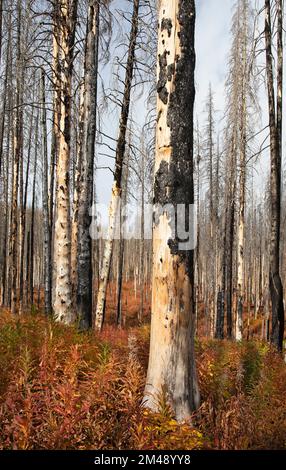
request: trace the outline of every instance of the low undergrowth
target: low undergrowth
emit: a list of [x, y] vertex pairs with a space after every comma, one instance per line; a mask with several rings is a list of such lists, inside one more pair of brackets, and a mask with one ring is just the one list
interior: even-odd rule
[[237, 344], [231, 342], [203, 340], [196, 343], [197, 353], [198, 373], [201, 395], [201, 407], [193, 416], [193, 427], [186, 423], [178, 424], [173, 418], [172, 411], [163, 398], [158, 414], [148, 412], [141, 407], [148, 358], [149, 328], [144, 326], [139, 329], [120, 330], [108, 326], [102, 334], [80, 333], [75, 329], [54, 323], [39, 315], [29, 315], [13, 319], [9, 313], [1, 312], [0, 321], [0, 449], [201, 449], [205, 448], [224, 449], [278, 449], [286, 447], [286, 367], [281, 358], [265, 344], [253, 342]]

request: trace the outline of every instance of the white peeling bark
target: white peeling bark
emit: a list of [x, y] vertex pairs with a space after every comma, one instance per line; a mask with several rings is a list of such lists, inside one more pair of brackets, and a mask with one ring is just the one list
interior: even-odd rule
[[73, 51], [77, 6], [77, 0], [70, 1], [63, 0], [59, 8], [59, 19], [61, 34], [60, 38], [61, 50], [61, 96], [60, 117], [59, 150], [57, 170], [56, 213], [55, 227], [54, 250], [55, 274], [53, 307], [56, 320], [68, 324], [72, 323], [75, 317], [72, 308], [71, 264], [71, 238], [70, 215], [70, 199], [69, 182], [70, 160], [70, 136], [71, 114], [71, 86], [73, 63]]

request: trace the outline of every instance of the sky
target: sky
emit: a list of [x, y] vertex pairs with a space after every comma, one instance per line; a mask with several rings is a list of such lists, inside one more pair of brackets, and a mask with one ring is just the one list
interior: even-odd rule
[[[227, 74], [229, 52], [231, 45], [231, 37], [230, 30], [235, 0], [196, 0], [197, 15], [196, 28], [196, 69], [195, 73], [196, 89], [195, 116], [199, 116], [200, 123], [203, 124], [205, 103], [210, 82], [214, 93], [214, 103], [220, 127], [220, 120], [223, 116], [225, 105], [224, 87]], [[97, 193], [100, 197], [100, 202], [109, 203], [112, 180], [112, 173], [108, 170], [98, 169], [97, 174]], [[255, 166], [254, 178], [257, 183], [254, 190], [263, 191], [264, 183], [269, 170], [269, 154], [266, 152]], [[116, 112], [108, 115], [103, 127], [106, 133], [116, 138], [118, 123], [118, 113]], [[263, 85], [260, 91], [262, 109], [261, 123], [257, 126], [262, 129], [267, 123], [267, 105], [265, 91]], [[144, 95], [133, 109], [133, 119], [140, 121], [144, 116], [145, 111]], [[111, 165], [111, 160], [98, 155], [98, 166], [103, 167]], [[116, 7], [126, 7], [126, 0], [115, 0]], [[104, 74], [106, 80], [111, 70], [107, 67]], [[262, 0], [253, 0], [258, 9]], [[265, 135], [260, 137], [263, 140]]]
[[234, 0], [198, 0], [197, 5], [196, 40], [196, 111], [199, 115], [204, 109], [206, 96], [208, 92], [209, 83], [212, 83], [212, 88], [215, 94], [215, 106], [219, 111], [223, 112], [224, 106], [224, 85], [227, 72], [227, 63], [230, 41], [230, 29]]

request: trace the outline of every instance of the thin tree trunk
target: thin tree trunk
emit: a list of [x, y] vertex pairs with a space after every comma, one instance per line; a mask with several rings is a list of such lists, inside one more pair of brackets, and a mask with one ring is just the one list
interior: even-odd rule
[[28, 186], [30, 171], [30, 162], [31, 152], [32, 140], [32, 136], [34, 121], [33, 117], [34, 115], [34, 107], [32, 110], [30, 126], [28, 142], [27, 166], [26, 169], [26, 177], [24, 191], [24, 196], [22, 212], [22, 231], [21, 248], [20, 269], [20, 306], [23, 302], [24, 294], [24, 252], [25, 246], [26, 224], [26, 214], [27, 206], [28, 190]]
[[49, 220], [50, 230], [50, 234], [49, 238], [50, 242], [50, 247], [52, 271], [51, 273], [52, 277], [51, 285], [52, 291], [52, 305], [54, 300], [54, 292], [53, 285], [55, 276], [54, 261], [54, 241], [55, 223], [54, 225], [55, 217], [55, 185], [57, 187], [57, 182], [55, 179], [57, 172], [57, 165], [59, 149], [60, 125], [61, 101], [61, 86], [60, 47], [60, 29], [58, 15], [59, 17], [59, 4], [56, 2], [53, 9], [53, 59], [52, 63], [53, 91], [53, 119], [52, 132], [51, 153], [50, 176], [49, 206], [50, 212]]
[[34, 168], [33, 180], [32, 195], [31, 217], [30, 240], [30, 271], [29, 275], [30, 293], [30, 303], [32, 308], [34, 304], [34, 255], [35, 225], [35, 216], [36, 194], [37, 167], [38, 163], [38, 142], [39, 120], [39, 116], [37, 116], [35, 126], [35, 145]]
[[22, 112], [21, 108], [22, 98], [22, 80], [23, 76], [21, 72], [22, 68], [21, 47], [21, 33], [22, 11], [21, 1], [18, 0], [17, 7], [17, 69], [16, 92], [15, 128], [14, 133], [13, 164], [12, 202], [11, 216], [10, 251], [10, 271], [11, 295], [11, 312], [16, 314], [18, 297], [17, 294], [17, 281], [18, 249], [18, 238], [19, 234], [18, 225], [18, 200], [19, 178], [20, 163], [22, 154], [22, 127], [21, 116]]
[[89, 3], [85, 58], [84, 97], [84, 120], [83, 137], [84, 143], [81, 167], [81, 175], [79, 183], [78, 230], [78, 239], [77, 252], [78, 256], [77, 285], [77, 312], [79, 316], [81, 329], [86, 329], [92, 326], [92, 293], [93, 281], [92, 258], [92, 241], [89, 233], [91, 222], [91, 217], [90, 213], [93, 204], [94, 180], [94, 160], [96, 128], [97, 86], [98, 63], [99, 21], [99, 2], [94, 0]]
[[48, 157], [47, 134], [46, 100], [45, 91], [45, 72], [42, 68], [41, 75], [41, 82], [42, 88], [41, 92], [42, 110], [42, 146], [43, 150], [42, 155], [42, 190], [43, 212], [43, 238], [44, 248], [43, 253], [44, 261], [43, 259], [44, 269], [44, 298], [45, 314], [50, 315], [52, 311], [51, 285], [52, 277], [51, 255], [50, 248], [51, 247], [50, 240], [49, 212], [48, 183]]
[[129, 170], [129, 166], [130, 150], [128, 150], [128, 155], [126, 160], [126, 164], [124, 174], [124, 181], [125, 181], [123, 193], [123, 203], [120, 209], [120, 229], [119, 252], [118, 268], [117, 285], [117, 326], [123, 326], [122, 303], [122, 297], [123, 275], [124, 260], [125, 246], [125, 237], [124, 224], [125, 220], [122, 214], [122, 209], [125, 209], [127, 202], [128, 186]]
[[77, 274], [78, 252], [78, 229], [79, 219], [78, 215], [79, 207], [80, 183], [80, 179], [82, 174], [83, 155], [84, 137], [84, 121], [85, 117], [84, 110], [84, 82], [82, 82], [80, 86], [79, 118], [78, 127], [78, 146], [76, 156], [75, 173], [74, 178], [73, 205], [72, 225], [71, 242], [71, 278], [73, 294], [73, 305], [76, 306], [77, 284]]
[[[5, 123], [6, 111], [8, 96], [9, 83], [8, 83], [11, 79], [11, 34], [12, 30], [11, 23], [11, 13], [9, 16], [9, 26], [6, 56], [5, 75], [3, 89], [3, 98], [1, 118], [0, 125], [0, 178], [2, 173], [3, 148], [5, 128]], [[1, 28], [2, 26], [2, 11], [1, 13]], [[2, 8], [2, 1], [1, 3], [1, 10]]]
[[144, 235], [145, 229], [144, 209], [145, 187], [145, 153], [143, 148], [141, 159], [141, 229], [140, 252], [140, 306], [138, 320], [139, 324], [143, 321], [144, 307], [144, 291], [145, 287], [144, 270], [144, 258], [145, 250], [144, 252], [145, 244], [145, 233]]

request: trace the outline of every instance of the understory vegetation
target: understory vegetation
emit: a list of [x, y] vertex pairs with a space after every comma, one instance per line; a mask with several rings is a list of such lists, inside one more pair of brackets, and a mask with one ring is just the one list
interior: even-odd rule
[[159, 399], [161, 412], [153, 414], [141, 407], [149, 352], [149, 325], [123, 330], [108, 325], [101, 333], [88, 332], [80, 334], [76, 327], [66, 326], [56, 323], [37, 313], [14, 316], [2, 310], [0, 318], [0, 449], [216, 449], [283, 449], [286, 445], [286, 366], [281, 357], [268, 344], [255, 340], [240, 343], [223, 340], [200, 339], [196, 342], [198, 374], [201, 397], [201, 407], [192, 417], [191, 422], [178, 423], [174, 418], [163, 391]]

